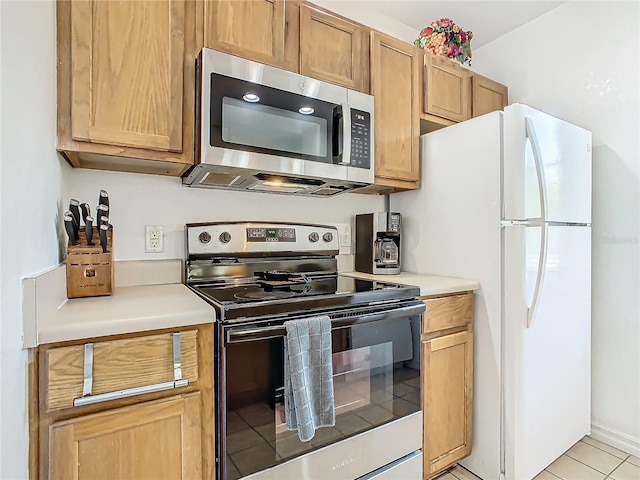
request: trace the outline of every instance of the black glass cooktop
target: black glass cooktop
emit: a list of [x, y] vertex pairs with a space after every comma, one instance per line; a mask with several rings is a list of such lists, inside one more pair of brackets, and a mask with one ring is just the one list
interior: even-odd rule
[[204, 298], [215, 306], [220, 320], [248, 317], [256, 317], [270, 315], [285, 315], [297, 312], [305, 312], [347, 306], [364, 305], [368, 303], [397, 299], [401, 300], [414, 298], [419, 295], [419, 287], [354, 278], [341, 275], [310, 278], [296, 277], [282, 281], [257, 280], [253, 283], [236, 285], [200, 285], [191, 287]]

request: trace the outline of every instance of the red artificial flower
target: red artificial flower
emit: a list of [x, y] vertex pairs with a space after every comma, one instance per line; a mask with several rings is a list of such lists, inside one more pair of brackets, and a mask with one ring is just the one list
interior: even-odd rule
[[454, 24], [453, 21], [447, 18], [441, 18], [437, 23], [441, 26], [447, 28], [445, 27], [450, 27]]
[[430, 27], [426, 27], [428, 28], [424, 28], [421, 32], [420, 35], [425, 37], [431, 35], [432, 32], [433, 34], [433, 28]]

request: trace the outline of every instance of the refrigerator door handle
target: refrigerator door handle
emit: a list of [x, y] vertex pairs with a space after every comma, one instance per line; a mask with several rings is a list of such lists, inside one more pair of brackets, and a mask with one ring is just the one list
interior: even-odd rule
[[539, 299], [541, 288], [544, 283], [545, 274], [547, 267], [548, 234], [547, 230], [547, 226], [544, 222], [541, 226], [541, 242], [540, 251], [536, 281], [533, 297], [530, 305], [527, 310], [527, 327], [528, 329], [532, 328]]
[[541, 222], [545, 222], [547, 218], [547, 197], [546, 182], [540, 146], [536, 135], [533, 120], [529, 117], [525, 117], [525, 124], [526, 134], [530, 141], [532, 148], [535, 164], [537, 176], [540, 204], [540, 212], [541, 218], [539, 219]]

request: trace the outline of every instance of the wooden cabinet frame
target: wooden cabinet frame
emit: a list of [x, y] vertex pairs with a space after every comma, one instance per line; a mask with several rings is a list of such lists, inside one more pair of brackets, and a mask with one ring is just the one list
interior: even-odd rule
[[[120, 408], [153, 405], [153, 401], [164, 401], [168, 398], [191, 398], [192, 394], [196, 394], [200, 415], [199, 426], [201, 451], [199, 469], [202, 473], [202, 478], [213, 479], [215, 470], [214, 445], [214, 419], [215, 403], [213, 385], [213, 326], [209, 324], [97, 338], [43, 345], [29, 351], [29, 413], [30, 447], [29, 452], [30, 480], [49, 480], [50, 438], [50, 430], [52, 426], [78, 422], [85, 418], [99, 418], [93, 415], [112, 412]], [[197, 379], [185, 387], [77, 407], [47, 409], [48, 359], [50, 350], [80, 345], [90, 342], [130, 342], [132, 346], [139, 339], [143, 344], [156, 335], [166, 335], [176, 331], [185, 332], [196, 332], [197, 366], [190, 361], [186, 367], [191, 372], [197, 372]], [[156, 370], [155, 363], [147, 363], [149, 369]], [[185, 405], [185, 416], [193, 409]], [[183, 340], [190, 344], [189, 334]]]
[[422, 377], [423, 411], [423, 456], [424, 460], [423, 475], [425, 479], [437, 474], [471, 453], [472, 446], [473, 392], [473, 295], [470, 291], [465, 293], [431, 297], [424, 299], [427, 309], [423, 315], [422, 336]]

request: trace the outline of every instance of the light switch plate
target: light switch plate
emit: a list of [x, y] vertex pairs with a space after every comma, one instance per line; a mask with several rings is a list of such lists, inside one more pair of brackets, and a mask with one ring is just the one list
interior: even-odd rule
[[338, 231], [340, 254], [350, 254], [352, 250], [352, 229], [350, 223], [339, 223], [335, 225]]

